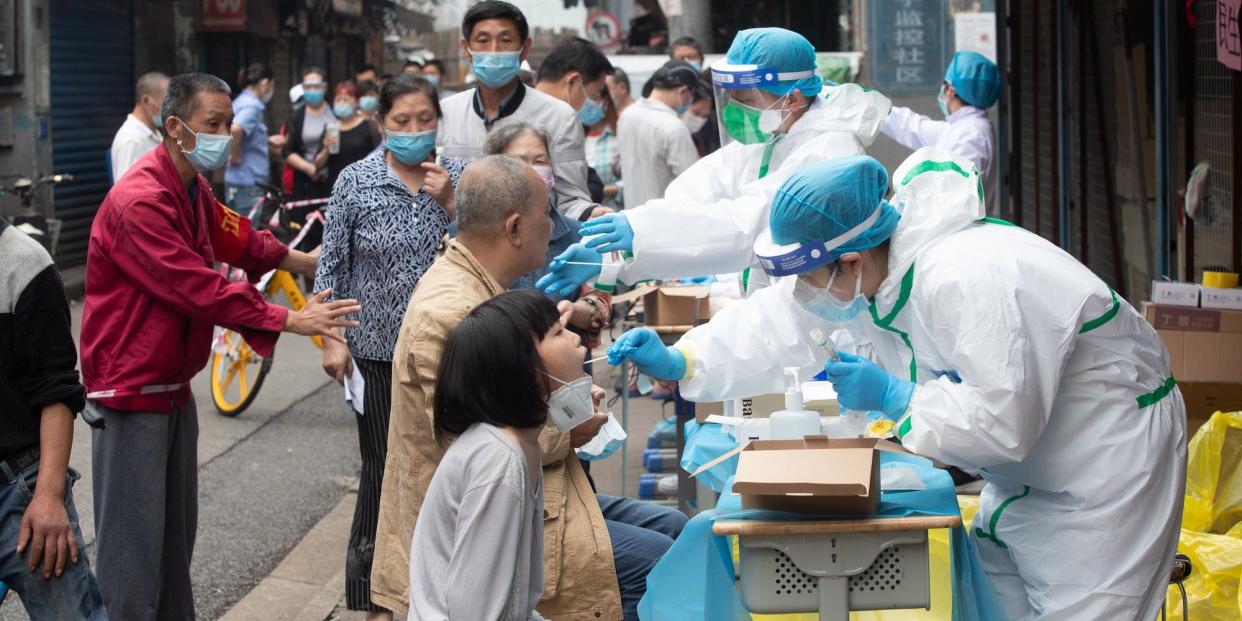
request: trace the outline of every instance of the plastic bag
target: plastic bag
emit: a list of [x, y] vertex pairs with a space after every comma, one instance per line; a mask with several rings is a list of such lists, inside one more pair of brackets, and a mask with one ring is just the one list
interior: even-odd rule
[[[1242, 576], [1242, 413], [1217, 413], [1192, 438], [1188, 447], [1187, 484], [1181, 534], [1178, 549], [1192, 560], [1193, 573], [1185, 582], [1190, 618], [1199, 621], [1211, 620], [1232, 621], [1242, 618], [1242, 591], [1239, 587]], [[1166, 599], [1168, 619], [1182, 619], [1181, 591], [1174, 585], [1169, 588]]]

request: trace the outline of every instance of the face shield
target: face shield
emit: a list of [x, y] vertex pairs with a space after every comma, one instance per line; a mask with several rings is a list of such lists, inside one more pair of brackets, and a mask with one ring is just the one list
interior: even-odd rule
[[763, 231], [753, 244], [753, 249], [765, 273], [772, 277], [792, 276], [812, 271], [837, 260], [843, 253], [842, 248], [852, 241], [867, 234], [881, 218], [885, 210], [886, 202], [881, 201], [870, 215], [857, 225], [830, 240], [778, 245], [774, 240], [770, 228]]
[[[814, 70], [794, 72], [778, 72], [774, 67], [760, 67], [756, 65], [731, 65], [724, 62], [712, 65], [713, 91], [717, 112], [722, 146], [734, 141], [746, 144], [757, 144], [765, 142], [780, 128], [789, 113], [789, 92], [794, 91], [793, 82], [814, 76]], [[784, 95], [776, 94], [782, 91], [789, 91]]]

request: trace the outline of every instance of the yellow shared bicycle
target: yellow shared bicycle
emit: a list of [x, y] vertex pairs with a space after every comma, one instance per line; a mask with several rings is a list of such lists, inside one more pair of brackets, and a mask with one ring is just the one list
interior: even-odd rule
[[[274, 359], [262, 357], [252, 349], [238, 333], [217, 326], [212, 345], [211, 372], [212, 400], [219, 414], [230, 417], [236, 417], [254, 402]], [[289, 202], [277, 188], [264, 185], [267, 194], [253, 208], [250, 215], [252, 222], [257, 222], [267, 208], [275, 207], [275, 213], [268, 225], [278, 237], [287, 237], [292, 230], [300, 228], [301, 232], [287, 244], [294, 249], [313, 225], [322, 226], [323, 216], [317, 211], [309, 213], [303, 226], [288, 222], [289, 209], [325, 204], [328, 199], [317, 199]], [[278, 296], [283, 294], [291, 311], [300, 311], [306, 303], [305, 294], [294, 275], [284, 270], [275, 270], [262, 278], [256, 286], [269, 302], [275, 302]], [[246, 276], [239, 270], [222, 264], [221, 268], [230, 280], [239, 280]], [[324, 345], [321, 337], [314, 335], [311, 339], [320, 350]]]

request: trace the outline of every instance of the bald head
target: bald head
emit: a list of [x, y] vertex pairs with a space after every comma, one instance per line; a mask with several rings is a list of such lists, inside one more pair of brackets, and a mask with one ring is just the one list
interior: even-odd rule
[[482, 236], [499, 233], [507, 218], [514, 213], [529, 215], [532, 210], [545, 210], [547, 206], [547, 194], [541, 179], [530, 166], [517, 159], [503, 155], [490, 155], [474, 161], [463, 172], [456, 193], [456, 203], [459, 233]]

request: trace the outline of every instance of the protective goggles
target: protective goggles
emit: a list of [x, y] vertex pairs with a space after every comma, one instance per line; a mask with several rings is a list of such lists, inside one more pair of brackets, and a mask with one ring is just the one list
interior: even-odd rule
[[843, 253], [837, 252], [842, 246], [866, 232], [877, 222], [883, 212], [884, 202], [881, 202], [869, 216], [853, 228], [830, 240], [780, 245], [775, 243], [770, 229], [763, 231], [754, 243], [753, 248], [761, 266], [769, 276], [776, 277], [795, 275], [813, 270], [833, 262]]

